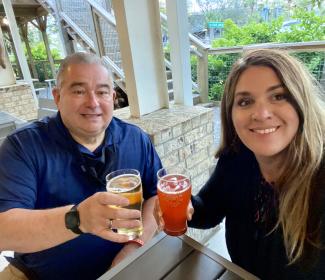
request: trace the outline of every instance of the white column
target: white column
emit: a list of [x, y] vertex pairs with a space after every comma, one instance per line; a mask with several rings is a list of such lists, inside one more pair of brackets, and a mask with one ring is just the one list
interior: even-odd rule
[[187, 5], [186, 0], [166, 0], [167, 21], [169, 38], [171, 49], [171, 58], [173, 82], [173, 87], [175, 104], [178, 104], [191, 106], [193, 105], [191, 72], [190, 57], [190, 52], [188, 24]]
[[2, 0], [3, 5], [4, 7], [5, 13], [8, 19], [10, 31], [13, 39], [18, 58], [22, 71], [24, 78], [24, 79], [31, 87], [34, 100], [37, 106], [38, 106], [38, 102], [31, 76], [28, 66], [27, 59], [26, 59], [22, 45], [21, 39], [19, 35], [18, 29], [15, 16], [13, 10], [12, 5], [10, 0]]
[[126, 88], [129, 100], [131, 115], [137, 117], [154, 111], [169, 106], [167, 90], [167, 83], [161, 35], [159, 4], [158, 0], [112, 0], [115, 15], [121, 51], [123, 69], [125, 74]]
[[7, 54], [3, 39], [3, 36], [2, 31], [0, 26], [0, 59], [2, 59], [2, 63], [4, 63], [5, 67], [4, 69], [0, 64], [0, 87], [3, 86], [8, 86], [16, 83], [16, 81], [12, 67]]

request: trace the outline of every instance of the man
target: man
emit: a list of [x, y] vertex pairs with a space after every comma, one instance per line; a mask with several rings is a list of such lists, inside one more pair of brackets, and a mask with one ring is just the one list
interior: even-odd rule
[[[66, 58], [58, 71], [57, 86], [52, 92], [59, 112], [56, 116], [38, 121], [11, 134], [4, 142], [0, 149], [0, 250], [15, 250], [15, 257], [8, 260], [11, 264], [10, 269], [18, 269], [30, 279], [96, 279], [112, 265], [117, 263], [152, 237], [157, 227], [152, 214], [156, 190], [156, 172], [161, 166], [160, 160], [148, 136], [137, 127], [112, 117], [115, 94], [112, 85], [111, 77], [100, 59], [93, 55], [84, 53], [76, 53]], [[110, 205], [124, 206], [128, 204], [128, 199], [105, 192], [105, 176], [112, 171], [123, 168], [131, 168], [139, 170], [142, 179], [144, 200], [142, 218], [144, 232], [140, 239], [129, 243], [127, 236], [116, 233], [113, 229], [121, 227], [131, 228], [139, 226], [140, 211], [110, 207]]]

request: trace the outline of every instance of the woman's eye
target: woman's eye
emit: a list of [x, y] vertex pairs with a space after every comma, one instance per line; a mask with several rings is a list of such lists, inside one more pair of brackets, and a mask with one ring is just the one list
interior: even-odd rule
[[275, 94], [273, 95], [273, 99], [277, 101], [286, 100], [288, 99], [288, 94], [284, 93], [278, 93], [280, 94]]
[[241, 107], [243, 107], [247, 106], [252, 103], [252, 100], [248, 98], [241, 98], [243, 99], [239, 99], [237, 102], [237, 105]]

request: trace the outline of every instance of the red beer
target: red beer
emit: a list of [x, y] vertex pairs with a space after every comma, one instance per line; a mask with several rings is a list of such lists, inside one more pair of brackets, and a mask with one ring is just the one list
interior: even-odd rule
[[187, 229], [187, 208], [190, 200], [191, 194], [191, 184], [189, 178], [184, 175], [178, 174], [168, 174], [162, 177], [161, 178], [158, 173], [159, 180], [158, 181], [158, 194], [159, 202], [162, 213], [163, 219], [165, 224], [164, 231], [169, 235], [173, 236], [177, 236], [181, 235], [185, 233]]

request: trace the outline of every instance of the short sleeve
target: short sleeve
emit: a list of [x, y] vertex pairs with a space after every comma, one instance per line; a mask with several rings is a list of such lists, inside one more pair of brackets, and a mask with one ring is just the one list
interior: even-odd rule
[[10, 135], [3, 143], [0, 148], [0, 212], [2, 212], [14, 208], [25, 208], [30, 209], [34, 208], [37, 194], [37, 186], [35, 170], [32, 160], [28, 155], [27, 151], [29, 147], [24, 148], [23, 144], [16, 135]]
[[163, 167], [162, 166], [161, 161], [148, 135], [144, 134], [143, 133], [143, 138], [144, 140], [147, 158], [144, 171], [143, 174], [142, 182], [144, 187], [143, 189], [143, 193], [144, 199], [147, 199], [157, 194], [157, 174], [158, 170]]

